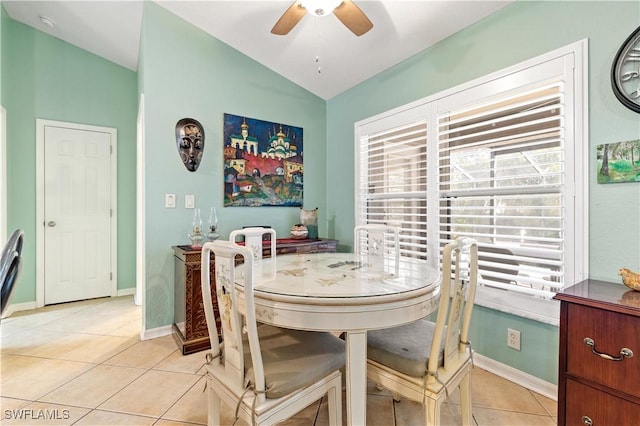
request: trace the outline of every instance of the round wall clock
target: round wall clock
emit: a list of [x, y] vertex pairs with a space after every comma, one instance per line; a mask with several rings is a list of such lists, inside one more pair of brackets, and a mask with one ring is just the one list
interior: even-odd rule
[[634, 111], [640, 113], [640, 26], [627, 38], [618, 51], [613, 61], [611, 73], [611, 81], [613, 90], [615, 95], [622, 104]]

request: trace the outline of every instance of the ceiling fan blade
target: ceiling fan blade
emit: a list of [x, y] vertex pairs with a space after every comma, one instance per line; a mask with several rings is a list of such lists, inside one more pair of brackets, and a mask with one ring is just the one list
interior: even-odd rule
[[295, 1], [284, 13], [279, 19], [274, 26], [271, 31], [272, 34], [281, 35], [285, 35], [289, 33], [293, 28], [302, 18], [306, 14], [306, 9], [300, 5], [298, 1]]
[[374, 26], [368, 18], [357, 5], [350, 0], [344, 0], [342, 4], [334, 10], [334, 13], [339, 20], [351, 31], [357, 36], [361, 36], [370, 30]]

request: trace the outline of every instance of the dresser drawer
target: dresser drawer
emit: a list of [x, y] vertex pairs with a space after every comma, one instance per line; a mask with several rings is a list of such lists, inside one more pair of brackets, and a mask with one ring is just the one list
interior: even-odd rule
[[[568, 309], [567, 340], [567, 373], [576, 377], [580, 377], [640, 398], [640, 321], [638, 317], [575, 304], [569, 304]], [[621, 357], [621, 351], [624, 347], [633, 351], [633, 356], [629, 357], [622, 356], [622, 360], [616, 361], [597, 355], [593, 351], [615, 357]], [[587, 337], [594, 343], [591, 347], [584, 342]]]
[[640, 406], [625, 400], [577, 382], [568, 378], [566, 385], [566, 425], [571, 425], [616, 426], [638, 426], [640, 419]]

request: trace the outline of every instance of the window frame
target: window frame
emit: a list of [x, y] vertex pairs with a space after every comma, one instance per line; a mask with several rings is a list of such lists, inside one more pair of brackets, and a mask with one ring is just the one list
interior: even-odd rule
[[[438, 134], [438, 117], [440, 112], [461, 104], [461, 99], [469, 90], [485, 90], [487, 99], [493, 93], [504, 92], [503, 87], [525, 87], [545, 79], [560, 67], [565, 89], [567, 107], [565, 114], [565, 172], [564, 191], [566, 213], [562, 216], [574, 225], [565, 227], [565, 287], [569, 286], [588, 278], [589, 239], [588, 154], [588, 40], [585, 39], [410, 103], [354, 123], [355, 149], [355, 225], [361, 225], [359, 190], [359, 145], [362, 137], [415, 121], [427, 120], [427, 236], [427, 262], [438, 268], [440, 241], [438, 233], [439, 219]], [[559, 322], [559, 303], [554, 300], [542, 299], [512, 291], [480, 286], [476, 296], [476, 303], [482, 306], [530, 319], [557, 326]]]

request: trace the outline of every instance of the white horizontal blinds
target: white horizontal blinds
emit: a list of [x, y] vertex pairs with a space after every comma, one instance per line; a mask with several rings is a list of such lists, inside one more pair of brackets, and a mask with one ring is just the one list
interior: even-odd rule
[[519, 291], [549, 298], [563, 285], [564, 219], [564, 98], [562, 81], [530, 89], [522, 89], [438, 115], [439, 201], [440, 246], [459, 236], [468, 236], [478, 240], [479, 252], [480, 284]]
[[358, 224], [386, 224], [401, 227], [400, 240], [401, 256], [423, 259], [427, 257], [426, 201], [427, 171], [427, 130], [425, 121], [420, 121], [361, 136], [359, 149], [358, 204]]

